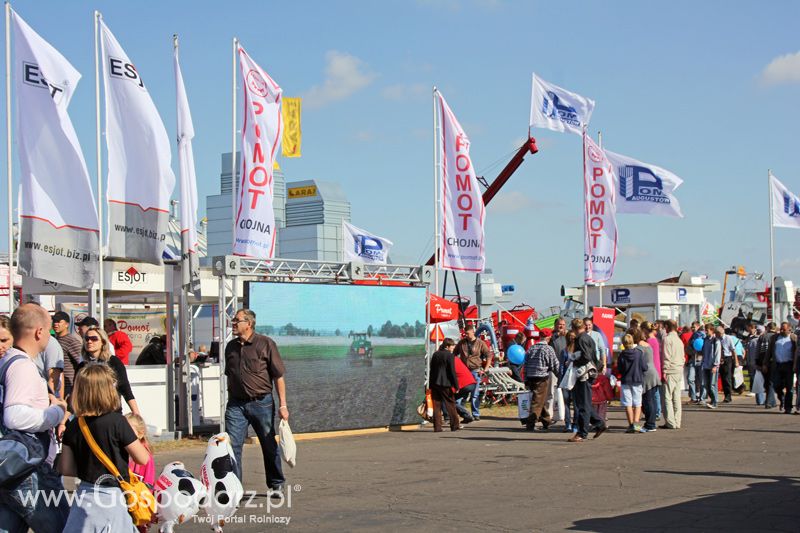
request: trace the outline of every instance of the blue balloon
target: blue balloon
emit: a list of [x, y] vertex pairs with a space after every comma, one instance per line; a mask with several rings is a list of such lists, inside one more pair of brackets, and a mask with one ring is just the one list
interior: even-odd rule
[[510, 363], [517, 365], [522, 364], [524, 360], [525, 355], [525, 351], [523, 347], [517, 344], [514, 344], [508, 348], [506, 355]]
[[702, 351], [704, 344], [704, 339], [699, 337], [694, 340], [692, 345], [695, 351], [699, 352]]

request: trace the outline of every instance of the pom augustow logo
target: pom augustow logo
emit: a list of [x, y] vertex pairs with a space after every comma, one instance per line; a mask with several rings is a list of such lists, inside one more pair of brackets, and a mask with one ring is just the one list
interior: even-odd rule
[[648, 168], [635, 165], [623, 165], [618, 167], [619, 185], [620, 194], [628, 201], [640, 201], [664, 204], [670, 204], [671, 200], [669, 196], [664, 194], [662, 179], [657, 176]]

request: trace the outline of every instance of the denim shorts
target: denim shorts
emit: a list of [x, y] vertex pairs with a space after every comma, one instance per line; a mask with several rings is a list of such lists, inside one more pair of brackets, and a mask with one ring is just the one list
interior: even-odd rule
[[622, 384], [621, 389], [621, 405], [625, 407], [640, 407], [642, 404], [643, 384], [636, 385]]

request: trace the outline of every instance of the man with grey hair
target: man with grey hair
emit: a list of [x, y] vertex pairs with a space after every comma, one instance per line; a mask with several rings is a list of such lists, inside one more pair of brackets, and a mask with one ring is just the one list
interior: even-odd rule
[[250, 309], [240, 309], [236, 313], [232, 322], [235, 338], [225, 346], [225, 373], [227, 377], [228, 399], [225, 412], [225, 424], [235, 454], [237, 475], [242, 481], [242, 448], [249, 426], [253, 427], [260, 444], [265, 468], [266, 482], [271, 496], [280, 497], [285, 480], [282, 470], [281, 458], [278, 452], [274, 422], [275, 410], [273, 398], [273, 387], [277, 390], [279, 401], [278, 416], [285, 421], [289, 418], [284, 377], [285, 369], [277, 346], [273, 339], [256, 332], [256, 314]]
[[[17, 435], [31, 435], [30, 447], [41, 448], [45, 459], [26, 477], [9, 488], [0, 488], [0, 531], [60, 531], [64, 528], [69, 512], [69, 507], [65, 499], [57, 497], [64, 489], [61, 479], [52, 467], [57, 451], [56, 441], [53, 431], [63, 419], [66, 411], [66, 403], [48, 392], [46, 380], [39, 372], [34, 361], [49, 343], [51, 319], [46, 310], [36, 304], [22, 304], [15, 310], [10, 319], [10, 331], [14, 339], [14, 346], [8, 349], [0, 362], [0, 375], [3, 375], [4, 393], [0, 425], [0, 432], [6, 434], [11, 431], [18, 431]], [[48, 495], [59, 499], [51, 501]]]

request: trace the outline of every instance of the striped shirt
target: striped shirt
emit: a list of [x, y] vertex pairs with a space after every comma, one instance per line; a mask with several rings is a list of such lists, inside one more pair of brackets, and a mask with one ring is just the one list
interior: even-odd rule
[[83, 344], [81, 338], [75, 334], [69, 334], [62, 336], [56, 336], [56, 340], [60, 345], [64, 354], [64, 393], [62, 397], [66, 397], [72, 391], [75, 373], [80, 362]]

